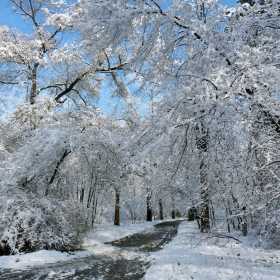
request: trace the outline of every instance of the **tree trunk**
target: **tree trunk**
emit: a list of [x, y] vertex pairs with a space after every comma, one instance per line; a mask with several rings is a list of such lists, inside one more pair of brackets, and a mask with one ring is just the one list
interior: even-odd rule
[[230, 233], [230, 222], [229, 217], [230, 213], [229, 215], [230, 211], [227, 207], [226, 209], [226, 213], [227, 221], [227, 225], [228, 233]]
[[173, 208], [172, 211], [171, 215], [172, 219], [175, 219], [176, 217], [175, 210]]
[[83, 203], [84, 199], [84, 188], [81, 189], [80, 198], [80, 203]]
[[151, 196], [149, 193], [147, 196], [147, 221], [152, 221], [152, 215], [151, 200]]
[[163, 200], [159, 199], [159, 208], [160, 220], [163, 220], [163, 208], [162, 201]]
[[92, 209], [92, 226], [93, 228], [93, 224], [95, 223], [95, 221], [97, 210], [98, 195], [96, 195], [93, 200]]
[[208, 232], [210, 229], [210, 224], [209, 211], [209, 207], [208, 203], [205, 203], [203, 206], [201, 216], [201, 232]]
[[32, 71], [32, 85], [30, 95], [30, 104], [32, 105], [36, 103], [37, 91], [37, 69], [39, 65], [39, 63], [36, 63], [33, 68]]
[[200, 228], [201, 232], [208, 232], [210, 229], [210, 223], [209, 206], [209, 202], [207, 197], [208, 195], [207, 191], [203, 191], [201, 195], [202, 200], [204, 201], [201, 208], [201, 226]]
[[197, 212], [195, 207], [193, 205], [188, 211], [188, 220], [190, 221], [194, 221], [197, 215]]
[[246, 207], [245, 205], [242, 209], [244, 212], [242, 219], [241, 227], [243, 236], [246, 236], [247, 234], [247, 222], [246, 211]]
[[172, 207], [171, 218], [174, 219], [176, 218], [175, 207], [174, 202], [174, 198], [172, 195]]
[[[197, 143], [197, 147], [200, 151], [201, 156], [200, 171], [200, 182], [202, 187], [207, 185], [207, 177], [206, 166], [204, 157], [207, 150], [208, 137], [209, 137], [207, 129], [202, 125], [201, 129], [198, 126], [197, 130], [200, 135], [198, 136]], [[210, 220], [208, 192], [206, 187], [201, 193], [201, 199], [203, 202], [201, 206], [200, 213], [201, 222], [200, 225], [200, 231], [203, 232], [208, 232], [210, 229]]]
[[91, 200], [92, 202], [93, 192], [93, 188], [92, 186], [89, 190], [87, 204], [87, 208], [90, 208]]
[[119, 226], [120, 224], [120, 193], [118, 189], [116, 189], [116, 197], [115, 206], [115, 210], [114, 225]]

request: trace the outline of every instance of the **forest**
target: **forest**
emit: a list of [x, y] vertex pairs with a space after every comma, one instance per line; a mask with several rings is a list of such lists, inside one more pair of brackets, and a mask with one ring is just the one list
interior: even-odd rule
[[32, 0], [9, 0], [10, 7], [28, 28], [26, 32], [4, 25], [0, 26], [0, 204], [0, 256], [47, 249], [66, 251], [79, 248], [84, 234], [96, 224], [109, 221], [118, 226], [125, 222], [135, 223], [146, 220], [184, 217], [197, 220], [197, 226], [203, 234], [211, 236], [228, 235], [234, 232], [254, 237], [259, 243], [267, 242], [278, 249], [280, 244], [280, 100], [280, 2], [276, 0], [253, 1], [244, 0], [232, 7], [226, 6], [219, 0]]

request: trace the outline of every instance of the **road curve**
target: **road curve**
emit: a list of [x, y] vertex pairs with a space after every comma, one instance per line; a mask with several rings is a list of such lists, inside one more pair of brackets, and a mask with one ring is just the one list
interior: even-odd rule
[[[162, 248], [176, 236], [178, 227], [181, 221], [175, 220], [160, 223], [154, 226], [152, 230], [147, 231], [147, 230], [110, 243], [108, 243], [118, 248], [118, 254], [113, 256], [108, 255], [100, 256], [91, 255], [86, 257], [74, 259], [67, 261], [30, 268], [23, 270], [15, 270], [11, 269], [7, 270], [0, 270], [0, 280], [38, 280], [53, 279], [57, 280], [61, 279], [82, 280], [92, 279], [113, 280], [135, 280], [142, 279], [149, 264], [149, 262], [143, 258], [143, 254], [147, 256], [151, 252], [159, 251]], [[133, 252], [135, 257], [127, 259], [126, 254]]]

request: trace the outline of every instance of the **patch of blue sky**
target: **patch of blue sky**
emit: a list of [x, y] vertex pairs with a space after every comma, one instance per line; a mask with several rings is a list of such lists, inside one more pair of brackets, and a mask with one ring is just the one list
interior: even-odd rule
[[0, 26], [5, 25], [6, 25], [11, 28], [15, 28], [19, 30], [24, 33], [28, 33], [29, 34], [33, 32], [33, 29], [29, 26], [23, 21], [22, 17], [17, 14], [12, 10], [12, 6], [9, 0], [1, 0], [0, 3]]
[[228, 8], [233, 7], [237, 5], [237, 1], [235, 0], [223, 0], [221, 1], [223, 5], [228, 7], [230, 7]]

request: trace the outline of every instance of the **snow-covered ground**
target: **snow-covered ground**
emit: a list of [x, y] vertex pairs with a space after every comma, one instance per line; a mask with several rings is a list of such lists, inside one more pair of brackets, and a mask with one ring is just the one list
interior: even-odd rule
[[[183, 221], [179, 227], [178, 235], [167, 245], [161, 251], [153, 253], [148, 257], [151, 263], [144, 278], [146, 280], [185, 280], [189, 279], [212, 280], [248, 279], [255, 280], [269, 280], [280, 279], [280, 250], [266, 250], [258, 247], [254, 247], [249, 237], [236, 236], [242, 243], [232, 239], [205, 239], [205, 235], [198, 232], [196, 222], [191, 222]], [[85, 251], [81, 251], [69, 254], [55, 251], [48, 251], [44, 250], [33, 253], [13, 256], [4, 256], [0, 257], [0, 269], [4, 268], [25, 269], [23, 268], [49, 263], [53, 263], [81, 257], [91, 254], [98, 255], [112, 255], [118, 253], [116, 248], [110, 245], [103, 244], [106, 242], [110, 242], [146, 229], [152, 228], [158, 221], [150, 223], [128, 224], [117, 227], [107, 223], [96, 225], [94, 229], [84, 238], [84, 245]], [[122, 258], [132, 259], [134, 254], [130, 251], [122, 250]]]
[[253, 280], [269, 280], [280, 279], [280, 250], [266, 250], [252, 246], [249, 237], [238, 237], [242, 243], [232, 239], [223, 239], [217, 240], [212, 238], [207, 240], [202, 241], [203, 235], [198, 232], [196, 222], [182, 222], [179, 228], [178, 235], [160, 251], [152, 254], [152, 258], [151, 265], [144, 278], [146, 280], [185, 280], [191, 279], [210, 280], [250, 279]]
[[34, 266], [41, 265], [49, 263], [54, 263], [71, 259], [76, 258], [84, 257], [91, 254], [97, 255], [100, 254], [104, 255], [108, 254], [112, 254], [116, 249], [112, 246], [103, 244], [105, 243], [116, 240], [136, 233], [146, 229], [152, 228], [155, 224], [161, 221], [154, 221], [152, 222], [145, 222], [133, 224], [128, 223], [120, 226], [115, 226], [111, 223], [97, 224], [87, 235], [84, 239], [83, 245], [84, 251], [78, 251], [74, 253], [64, 253], [53, 250], [49, 251], [45, 250], [41, 250], [33, 253], [22, 254], [10, 256], [0, 256], [0, 269], [21, 269], [28, 268]]
[[58, 251], [53, 250], [47, 251], [49, 250], [41, 250], [36, 252], [9, 256], [0, 256], [0, 276], [1, 274], [1, 269], [21, 269], [28, 268], [33, 266], [42, 265], [48, 263], [55, 263], [80, 257], [87, 256], [88, 252], [81, 251], [74, 254], [63, 253]]

